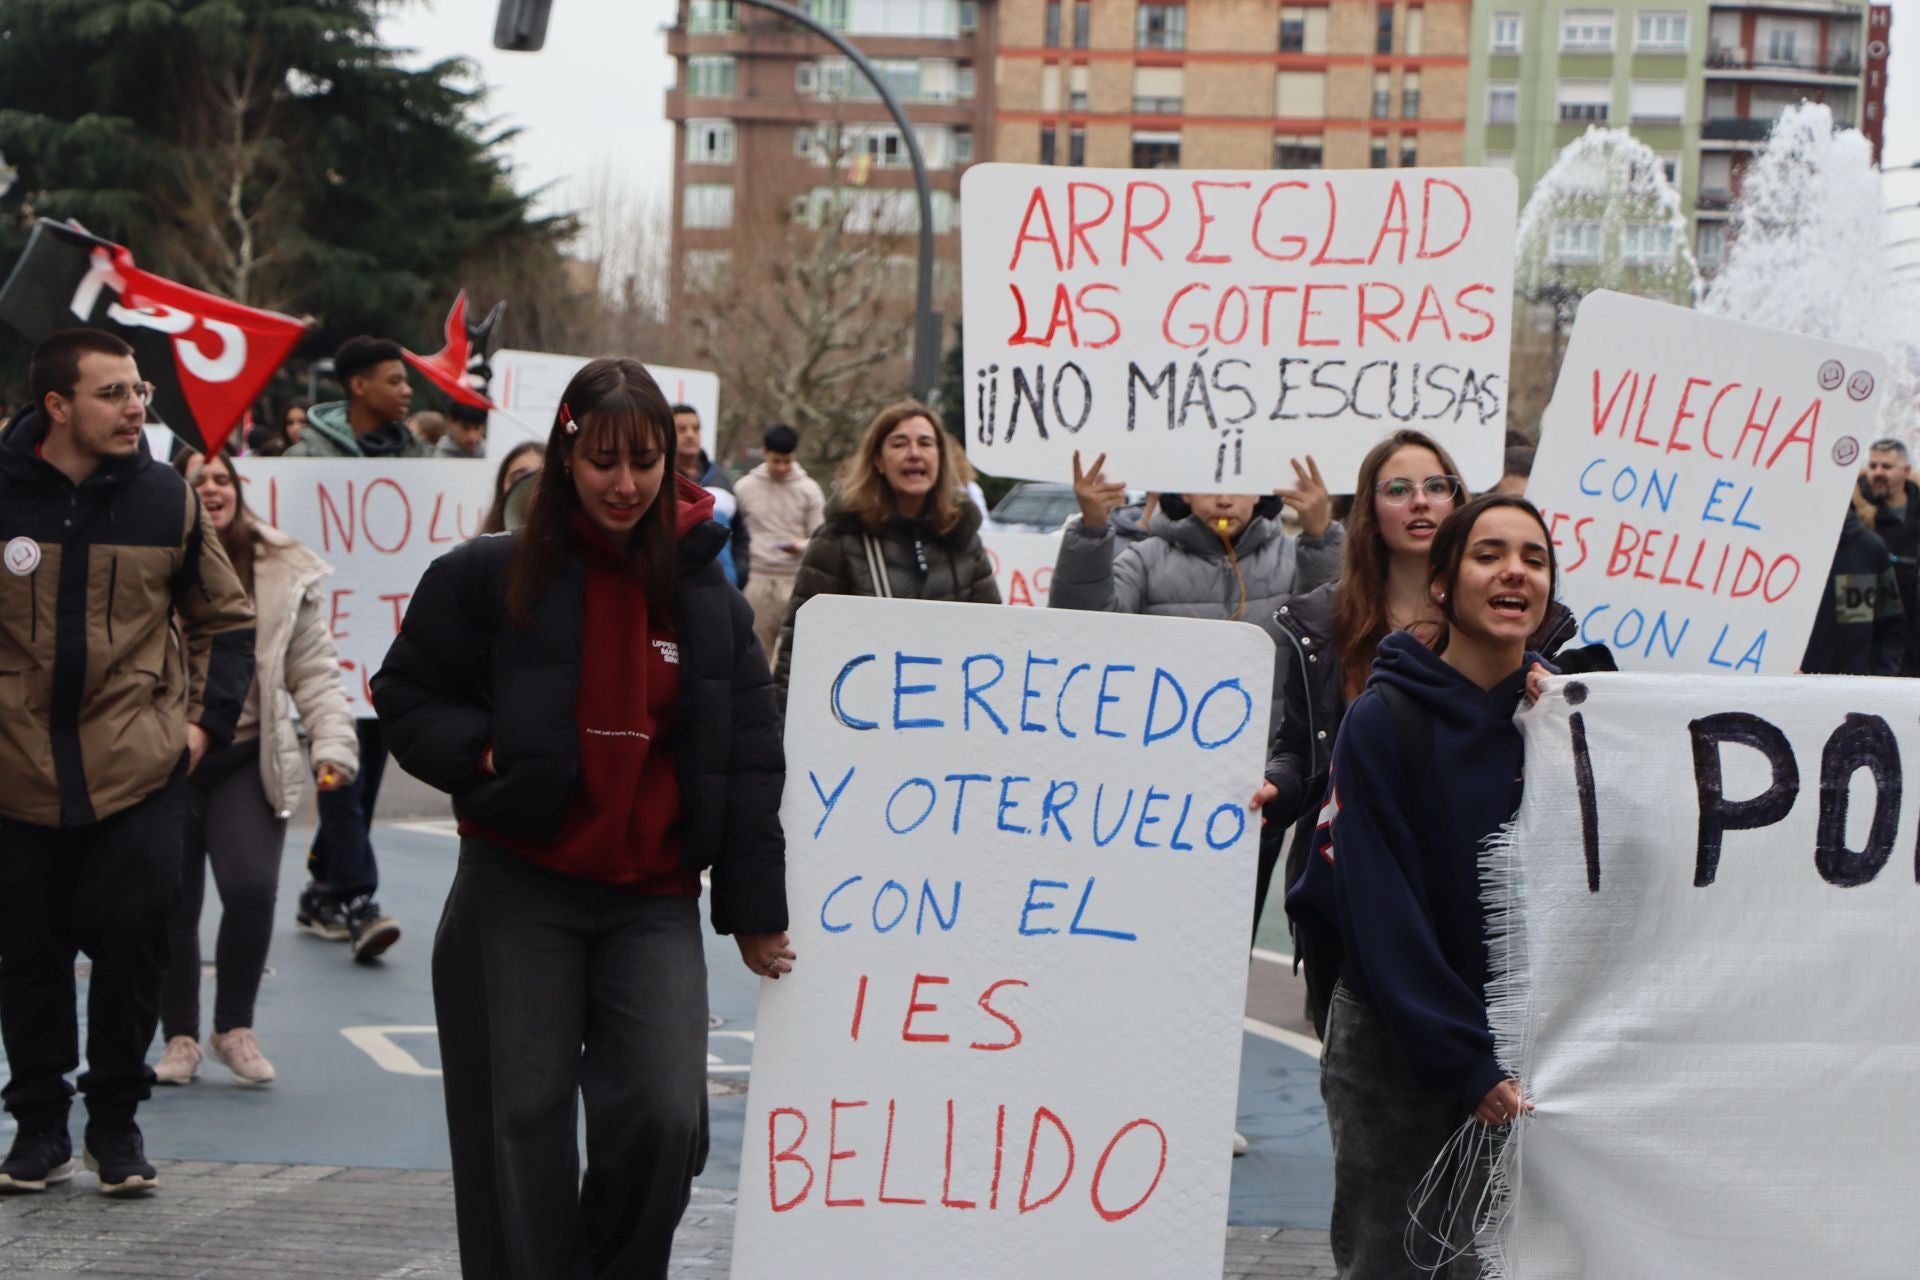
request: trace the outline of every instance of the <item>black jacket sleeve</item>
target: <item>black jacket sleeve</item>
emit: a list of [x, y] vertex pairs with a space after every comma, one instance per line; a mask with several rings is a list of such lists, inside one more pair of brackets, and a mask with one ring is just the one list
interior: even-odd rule
[[1314, 777], [1314, 752], [1310, 735], [1312, 719], [1307, 674], [1295, 656], [1286, 666], [1282, 697], [1282, 713], [1272, 741], [1264, 776], [1277, 787], [1278, 795], [1265, 809], [1266, 821], [1290, 824], [1297, 820], [1304, 806], [1319, 796], [1321, 779]]
[[217, 745], [224, 746], [231, 742], [253, 681], [256, 666], [255, 645], [256, 630], [248, 629], [221, 633], [213, 637], [199, 723]]
[[734, 637], [729, 775], [725, 824], [718, 858], [713, 862], [711, 920], [717, 934], [782, 932], [789, 926], [785, 888], [785, 842], [779, 814], [785, 778], [785, 763], [771, 673], [753, 626], [753, 611], [736, 592], [728, 590]]
[[492, 713], [486, 685], [489, 640], [496, 622], [485, 605], [487, 588], [473, 552], [477, 544], [467, 544], [433, 562], [410, 599], [400, 630], [370, 688], [392, 755], [407, 772], [438, 789], [457, 796], [488, 781], [480, 770], [480, 759], [493, 738]]

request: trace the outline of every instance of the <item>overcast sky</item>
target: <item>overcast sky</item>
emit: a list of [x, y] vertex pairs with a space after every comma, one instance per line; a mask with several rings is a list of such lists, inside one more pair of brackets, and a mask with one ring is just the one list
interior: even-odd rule
[[[569, 208], [578, 197], [569, 187], [597, 170], [609, 171], [635, 195], [664, 201], [671, 196], [672, 133], [664, 118], [664, 93], [675, 77], [662, 34], [675, 12], [674, 0], [555, 0], [546, 46], [539, 54], [507, 53], [491, 48], [497, 0], [434, 0], [433, 4], [410, 3], [386, 19], [382, 28], [393, 45], [415, 48], [426, 61], [460, 55], [474, 60], [489, 91], [489, 109], [504, 123], [523, 128], [509, 150], [521, 189], [550, 185], [545, 208]], [[1884, 162], [1888, 168], [1920, 162], [1920, 3], [1903, 0], [1895, 6]]]

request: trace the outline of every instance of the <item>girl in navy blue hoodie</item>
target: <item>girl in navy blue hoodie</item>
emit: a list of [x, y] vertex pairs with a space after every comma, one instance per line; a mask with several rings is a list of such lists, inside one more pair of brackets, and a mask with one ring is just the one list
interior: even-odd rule
[[1554, 594], [1555, 568], [1550, 539], [1538, 512], [1522, 498], [1494, 494], [1471, 502], [1448, 517], [1433, 540], [1428, 580], [1445, 629], [1433, 650], [1403, 631], [1385, 637], [1366, 689], [1348, 711], [1336, 745], [1318, 852], [1300, 888], [1305, 904], [1336, 927], [1345, 953], [1330, 1009], [1321, 1080], [1336, 1159], [1331, 1241], [1340, 1275], [1353, 1280], [1450, 1274], [1408, 1257], [1409, 1200], [1426, 1172], [1468, 1115], [1489, 1126], [1507, 1125], [1526, 1104], [1497, 1062], [1486, 1011], [1487, 932], [1478, 871], [1481, 846], [1513, 816], [1520, 800], [1522, 747], [1512, 719], [1525, 691], [1530, 661], [1527, 645]]

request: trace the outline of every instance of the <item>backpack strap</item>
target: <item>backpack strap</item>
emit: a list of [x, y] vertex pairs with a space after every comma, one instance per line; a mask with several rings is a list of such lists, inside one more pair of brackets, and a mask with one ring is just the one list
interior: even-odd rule
[[891, 598], [893, 594], [883, 551], [878, 539], [870, 532], [863, 532], [863, 546], [870, 574], [873, 580], [875, 596], [879, 598]]

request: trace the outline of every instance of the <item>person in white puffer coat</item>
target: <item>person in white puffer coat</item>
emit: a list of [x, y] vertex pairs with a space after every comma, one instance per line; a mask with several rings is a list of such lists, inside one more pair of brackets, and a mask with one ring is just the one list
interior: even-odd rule
[[192, 802], [187, 827], [179, 898], [169, 923], [170, 959], [162, 990], [161, 1024], [165, 1047], [155, 1072], [159, 1084], [190, 1082], [202, 1059], [199, 1045], [201, 968], [199, 925], [207, 867], [210, 861], [223, 908], [216, 952], [216, 997], [208, 1051], [245, 1084], [264, 1085], [276, 1076], [252, 1029], [253, 1009], [270, 942], [278, 876], [288, 820], [305, 795], [309, 777], [324, 791], [351, 781], [358, 767], [357, 737], [319, 585], [331, 568], [294, 538], [252, 518], [230, 459], [188, 456], [179, 462], [254, 603], [256, 615], [254, 680], [230, 745], [207, 756], [190, 776]]

